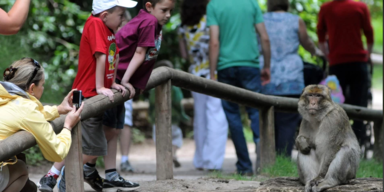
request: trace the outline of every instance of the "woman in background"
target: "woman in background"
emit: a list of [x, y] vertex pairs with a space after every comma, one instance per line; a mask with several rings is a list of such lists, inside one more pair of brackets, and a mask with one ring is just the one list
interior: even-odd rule
[[[309, 52], [313, 55], [320, 52], [316, 47], [307, 34], [305, 22], [300, 17], [287, 12], [289, 7], [289, 0], [268, 0], [267, 6], [269, 11], [263, 15], [264, 22], [270, 40], [271, 56], [271, 82], [263, 87], [262, 93], [272, 95], [297, 98], [298, 99], [304, 88], [303, 66], [303, 62], [298, 53], [299, 44], [303, 46], [305, 50]], [[301, 118], [298, 113], [291, 113], [275, 112], [275, 130], [276, 152], [279, 154], [291, 157], [291, 153], [294, 143], [296, 129], [300, 122]], [[260, 65], [263, 66], [263, 57], [261, 54], [260, 59]]]
[[[224, 157], [227, 138], [228, 125], [220, 99], [195, 92], [191, 92], [194, 99], [194, 137], [196, 148], [194, 159], [194, 166], [199, 170], [221, 170]], [[181, 6], [181, 25], [178, 30], [179, 36], [179, 41], [181, 56], [190, 62], [189, 72], [200, 77], [210, 79], [209, 60], [208, 56], [209, 40], [209, 28], [206, 24], [206, 7], [209, 1], [205, 0], [184, 0]]]

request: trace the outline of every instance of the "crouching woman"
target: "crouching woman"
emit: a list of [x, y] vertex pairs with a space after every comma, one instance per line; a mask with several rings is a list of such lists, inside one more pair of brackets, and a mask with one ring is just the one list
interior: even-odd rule
[[[77, 110], [72, 104], [72, 94], [73, 90], [67, 95], [59, 106], [43, 106], [39, 100], [43, 94], [45, 81], [44, 70], [40, 64], [35, 60], [30, 58], [25, 58], [16, 61], [8, 68], [3, 72], [4, 81], [0, 81], [0, 141], [5, 139], [10, 136], [19, 131], [29, 131], [35, 138], [37, 143], [45, 158], [50, 161], [59, 162], [65, 158], [70, 148], [71, 142], [71, 131], [80, 119], [80, 115], [83, 105]], [[15, 157], [6, 161], [0, 162], [0, 191], [9, 192], [21, 191], [28, 179], [28, 174], [25, 162], [21, 161]], [[58, 118], [60, 114], [67, 114], [63, 129], [60, 133], [56, 135], [51, 125], [48, 121]]]

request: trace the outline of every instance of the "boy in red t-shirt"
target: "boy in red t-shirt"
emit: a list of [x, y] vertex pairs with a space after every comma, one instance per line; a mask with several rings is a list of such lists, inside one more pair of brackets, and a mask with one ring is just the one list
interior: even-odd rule
[[[87, 20], [84, 27], [80, 45], [78, 71], [72, 87], [82, 90], [85, 100], [97, 95], [102, 94], [108, 97], [113, 102], [113, 93], [111, 88], [121, 91], [124, 96], [127, 90], [121, 85], [115, 83], [115, 78], [119, 57], [119, 50], [116, 44], [114, 31], [120, 26], [125, 9], [136, 6], [137, 3], [129, 0], [120, 1], [118, 0], [94, 0], [92, 14]], [[111, 156], [116, 156], [116, 153], [109, 153], [110, 147], [109, 142], [115, 134], [116, 130], [102, 127], [107, 117], [105, 113], [82, 121], [82, 144], [83, 152], [84, 174], [84, 179], [95, 191], [101, 191], [104, 189], [110, 189], [133, 190], [138, 188], [139, 184], [128, 181], [119, 176], [116, 170], [116, 162], [111, 162]], [[64, 161], [59, 163], [55, 163], [48, 174], [43, 177], [39, 183], [39, 189], [45, 191], [52, 191], [56, 183], [56, 179], [60, 173], [60, 169], [64, 166]], [[106, 164], [106, 174], [107, 178], [113, 172], [114, 180], [110, 179], [113, 185], [105, 187], [102, 179], [95, 168], [96, 158], [104, 155]], [[65, 191], [65, 180], [64, 171], [61, 171], [62, 177], [59, 183], [59, 191]]]

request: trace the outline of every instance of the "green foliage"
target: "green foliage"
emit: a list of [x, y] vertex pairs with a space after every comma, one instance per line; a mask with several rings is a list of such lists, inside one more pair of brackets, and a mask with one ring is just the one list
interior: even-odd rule
[[[1, 66], [5, 65], [8, 66], [12, 63], [11, 59], [16, 60], [26, 56], [37, 58], [46, 70], [46, 90], [42, 100], [44, 102], [55, 103], [59, 103], [63, 97], [71, 88], [77, 66], [79, 45], [83, 26], [90, 13], [82, 11], [78, 5], [68, 0], [42, 0], [40, 1], [31, 1], [31, 6], [28, 18], [20, 34], [11, 38], [17, 38], [16, 42], [20, 41], [20, 43], [14, 45], [9, 41], [2, 44], [2, 49], [7, 49], [8, 46], [14, 46], [14, 49], [8, 49], [10, 54], [14, 56], [6, 61]], [[0, 3], [0, 7], [6, 10], [10, 9], [14, 1], [8, 0], [8, 1]]]
[[373, 88], [383, 90], [383, 65], [374, 65], [373, 71], [372, 82], [372, 86]]
[[44, 160], [44, 158], [38, 146], [36, 145], [22, 152], [26, 155], [26, 157], [28, 165], [33, 165], [37, 166], [41, 164], [39, 163]]
[[[289, 158], [277, 155], [275, 164], [267, 167], [262, 170], [262, 174], [265, 175], [272, 177], [298, 177], [297, 167], [296, 162], [293, 161]], [[383, 165], [380, 163], [376, 161], [372, 160], [362, 160], [360, 163], [359, 168], [357, 172], [357, 178], [365, 178], [370, 177], [383, 178]]]
[[139, 143], [143, 143], [145, 141], [145, 137], [144, 133], [140, 131], [140, 130], [136, 128], [133, 128], [131, 129], [132, 133], [132, 142], [135, 144]]
[[255, 180], [255, 177], [253, 176], [251, 177], [247, 176], [243, 176], [240, 174], [232, 174], [226, 175], [228, 174], [223, 174], [222, 172], [218, 171], [219, 172], [215, 171], [211, 173], [209, 177], [214, 178], [224, 179], [222, 181], [223, 183], [228, 182], [226, 181], [230, 179], [239, 180], [250, 181]]
[[293, 161], [289, 158], [284, 156], [278, 155], [276, 157], [276, 163], [273, 165], [271, 165], [262, 169], [262, 174], [265, 175], [272, 177], [298, 177], [296, 162]]
[[366, 178], [370, 177], [379, 178], [383, 178], [383, 166], [382, 162], [380, 162], [373, 160], [362, 160], [360, 163], [357, 173], [357, 178]]
[[374, 52], [378, 53], [383, 54], [383, 18], [381, 17], [377, 17], [379, 18], [374, 18], [372, 19], [372, 23], [374, 31], [374, 45], [373, 52]]

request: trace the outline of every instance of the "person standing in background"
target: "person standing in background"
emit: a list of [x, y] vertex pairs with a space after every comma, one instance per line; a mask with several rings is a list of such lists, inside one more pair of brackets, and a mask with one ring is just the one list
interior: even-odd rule
[[[195, 167], [199, 170], [221, 170], [224, 159], [226, 144], [228, 136], [228, 124], [221, 103], [221, 99], [202, 94], [195, 92], [191, 92], [194, 99], [194, 137], [196, 148], [193, 162]], [[209, 60], [208, 54], [209, 42], [209, 27], [207, 26], [205, 13], [206, 13], [207, 0], [184, 0], [181, 6], [181, 25], [178, 29], [180, 50], [182, 57], [189, 60], [190, 65], [189, 72], [200, 77], [210, 79]]]
[[[299, 98], [304, 88], [303, 61], [298, 54], [298, 49], [300, 45], [307, 51], [314, 55], [320, 52], [308, 36], [306, 26], [303, 20], [298, 16], [287, 12], [289, 8], [289, 0], [268, 0], [267, 6], [269, 11], [263, 15], [265, 26], [270, 40], [271, 50], [271, 82], [262, 88], [262, 93], [264, 94], [288, 97]], [[276, 151], [279, 154], [290, 157], [295, 140], [295, 136], [296, 130], [301, 120], [300, 114], [296, 113], [275, 112], [274, 116]], [[260, 65], [263, 66], [264, 60], [264, 56], [260, 55]]]
[[[261, 86], [269, 83], [270, 79], [270, 47], [268, 35], [266, 31], [261, 10], [256, 0], [243, 0], [239, 1], [227, 0], [211, 0], [208, 5], [207, 10], [207, 24], [210, 29], [209, 52], [210, 78], [216, 81], [216, 69], [218, 74], [218, 81], [224, 83], [249, 90], [255, 92], [261, 92]], [[236, 165], [238, 173], [244, 175], [253, 175], [252, 164], [249, 156], [241, 119], [241, 115], [238, 104], [222, 100], [222, 104], [229, 124], [229, 128], [238, 159]], [[259, 130], [259, 111], [254, 108], [246, 107], [248, 116], [251, 121], [251, 127], [256, 147], [257, 158], [260, 159], [259, 141], [260, 137]], [[264, 66], [260, 70], [259, 61], [259, 54], [256, 31], [260, 35], [261, 39], [262, 50], [264, 57]], [[256, 160], [256, 171], [259, 171], [260, 160]]]
[[[329, 74], [337, 77], [339, 81], [346, 98], [345, 103], [363, 107], [367, 107], [368, 103], [368, 88], [369, 84], [368, 71], [368, 64], [371, 64], [370, 56], [372, 52], [374, 39], [369, 10], [365, 3], [351, 0], [335, 0], [322, 5], [318, 16], [317, 33], [320, 48], [326, 56], [329, 62]], [[352, 127], [361, 146], [364, 141], [366, 136], [365, 127], [362, 121], [354, 120]], [[365, 49], [361, 38], [363, 32], [366, 38], [367, 46], [367, 50]]]

